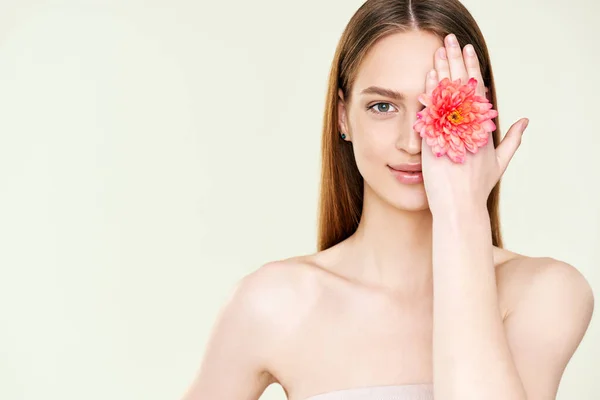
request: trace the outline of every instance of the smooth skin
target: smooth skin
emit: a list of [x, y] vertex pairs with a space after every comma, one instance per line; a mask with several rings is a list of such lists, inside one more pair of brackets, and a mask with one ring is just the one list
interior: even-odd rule
[[[412, 128], [421, 106], [417, 99], [420, 92], [431, 91], [442, 77], [480, 77], [478, 60], [450, 42], [424, 32], [414, 31], [390, 35], [375, 45], [361, 65], [351, 100], [346, 102], [340, 92], [340, 129], [354, 148], [358, 167], [365, 180], [365, 199], [362, 219], [355, 234], [333, 247], [317, 253], [266, 263], [240, 280], [221, 309], [209, 338], [200, 369], [183, 399], [257, 400], [269, 384], [280, 383], [290, 400], [302, 400], [319, 393], [369, 386], [435, 383], [435, 400], [464, 399], [507, 399], [554, 400], [563, 371], [586, 332], [594, 309], [594, 298], [589, 284], [573, 265], [548, 257], [529, 257], [492, 246], [485, 200], [519, 146], [523, 132], [522, 119], [511, 126], [497, 150], [491, 144], [474, 155], [469, 153], [465, 165], [452, 164], [447, 158], [437, 159]], [[389, 163], [422, 162], [425, 185], [400, 185], [387, 170]], [[403, 93], [403, 99], [361, 94], [362, 90], [373, 85], [392, 88]], [[383, 104], [390, 105], [383, 114], [376, 114], [367, 108]], [[436, 76], [425, 78], [433, 68]]]

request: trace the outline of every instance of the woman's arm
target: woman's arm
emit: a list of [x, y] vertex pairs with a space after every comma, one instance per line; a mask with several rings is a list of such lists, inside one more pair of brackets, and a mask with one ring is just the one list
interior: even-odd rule
[[583, 337], [590, 320], [593, 308], [593, 297], [589, 284], [577, 270], [567, 264], [555, 260], [539, 267], [527, 292], [504, 323], [499, 310], [489, 215], [485, 207], [469, 207], [465, 205], [445, 215], [434, 215], [433, 226], [434, 311], [433, 349], [434, 353], [434, 397], [438, 400], [470, 399], [503, 400], [554, 400], [563, 370]]
[[235, 287], [226, 303], [221, 309], [208, 341], [198, 374], [182, 400], [205, 400], [209, 399], [230, 400], [257, 400], [267, 387], [273, 382], [273, 377], [266, 371], [267, 358], [270, 353], [270, 322], [269, 314], [272, 307], [272, 299], [266, 297], [269, 292], [262, 268], [243, 278]]

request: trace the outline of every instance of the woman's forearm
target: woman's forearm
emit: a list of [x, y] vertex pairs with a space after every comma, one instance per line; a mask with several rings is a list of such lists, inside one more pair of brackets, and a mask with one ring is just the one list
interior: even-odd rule
[[433, 354], [434, 394], [435, 400], [484, 400], [526, 400], [525, 392], [512, 358], [505, 335], [497, 294], [490, 219], [485, 207], [465, 207], [459, 210], [440, 215], [433, 214], [433, 257], [434, 291]]

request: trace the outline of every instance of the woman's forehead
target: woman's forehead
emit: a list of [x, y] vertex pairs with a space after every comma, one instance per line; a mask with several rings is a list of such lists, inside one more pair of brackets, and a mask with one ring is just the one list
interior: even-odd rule
[[408, 93], [410, 95], [418, 95], [423, 89], [427, 72], [434, 67], [434, 54], [436, 49], [443, 46], [443, 41], [432, 33], [421, 31], [410, 31], [408, 32], [396, 33], [383, 38], [373, 45], [362, 62], [355, 81], [354, 89], [357, 93], [370, 86], [381, 86]]

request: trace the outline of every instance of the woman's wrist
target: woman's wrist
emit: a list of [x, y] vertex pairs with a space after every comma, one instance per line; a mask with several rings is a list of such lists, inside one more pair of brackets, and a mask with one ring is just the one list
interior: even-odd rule
[[441, 223], [445, 224], [462, 225], [473, 223], [478, 224], [485, 221], [490, 222], [489, 213], [486, 205], [476, 204], [470, 204], [464, 203], [454, 207], [446, 207], [431, 210], [434, 224]]

